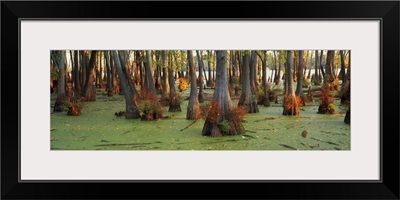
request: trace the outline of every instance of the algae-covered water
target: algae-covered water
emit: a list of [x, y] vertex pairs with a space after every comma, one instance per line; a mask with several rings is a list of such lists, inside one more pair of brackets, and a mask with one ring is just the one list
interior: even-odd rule
[[[300, 116], [282, 116], [282, 103], [277, 104], [272, 102], [270, 107], [259, 106], [260, 113], [246, 114], [244, 125], [247, 132], [241, 135], [217, 137], [202, 136], [203, 120], [194, 121], [185, 119], [188, 100], [182, 102], [182, 112], [168, 112], [168, 106], [163, 114], [172, 118], [153, 121], [143, 121], [139, 119], [126, 119], [122, 117], [118, 117], [113, 113], [125, 110], [125, 104], [123, 95], [116, 95], [109, 97], [102, 91], [98, 90], [96, 102], [84, 102], [85, 107], [80, 116], [68, 116], [66, 112], [56, 113], [52, 112], [52, 108], [54, 104], [55, 94], [51, 95], [51, 124], [50, 130], [51, 138], [51, 150], [350, 150], [350, 125], [344, 123], [345, 109], [339, 106], [339, 101], [335, 99], [336, 109], [336, 114], [317, 114], [319, 101], [315, 96], [313, 101], [300, 109]], [[205, 89], [206, 94], [212, 95], [213, 89]], [[308, 133], [307, 137], [302, 137], [302, 133], [306, 129]], [[233, 104], [237, 104], [238, 98], [232, 98]], [[190, 94], [186, 91], [181, 94], [186, 97]]]

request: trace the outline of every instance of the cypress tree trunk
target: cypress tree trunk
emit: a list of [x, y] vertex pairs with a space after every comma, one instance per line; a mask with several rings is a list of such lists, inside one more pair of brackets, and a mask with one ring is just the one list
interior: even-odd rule
[[112, 79], [112, 75], [110, 63], [109, 51], [107, 51], [103, 54], [105, 55], [106, 63], [106, 71], [107, 69], [106, 74], [107, 74], [106, 78], [107, 82], [106, 88], [107, 92], [107, 96], [113, 96], [113, 92]]
[[145, 79], [145, 83], [146, 89], [150, 91], [155, 95], [156, 95], [156, 90], [154, 82], [152, 75], [153, 74], [152, 65], [152, 58], [151, 51], [147, 50], [146, 53], [146, 61], [145, 68], [146, 70], [145, 75], [146, 73]]
[[270, 106], [270, 102], [268, 96], [268, 91], [269, 89], [267, 83], [266, 71], [267, 65], [266, 63], [267, 59], [267, 53], [264, 49], [263, 53], [264, 57], [262, 60], [262, 79], [263, 91], [263, 95], [262, 102], [264, 106]]
[[203, 62], [201, 58], [202, 56], [201, 57], [201, 53], [198, 49], [197, 51], [197, 55], [199, 68], [199, 78], [198, 76], [199, 82], [199, 92], [198, 97], [199, 103], [203, 103], [204, 101], [204, 95], [203, 78], [203, 72], [204, 66]]
[[300, 106], [304, 106], [305, 104], [305, 97], [304, 97], [302, 84], [303, 76], [304, 63], [303, 56], [303, 50], [299, 50], [301, 51], [298, 51], [299, 61], [298, 69], [297, 80], [297, 86], [295, 94], [301, 98], [301, 104], [298, 105]]
[[319, 64], [319, 55], [317, 50], [315, 50], [315, 67], [314, 65], [315, 69], [314, 80], [314, 85], [320, 85], [320, 82], [318, 69], [319, 67], [318, 68]]
[[125, 117], [128, 119], [137, 118], [141, 117], [140, 116], [139, 112], [136, 107], [136, 103], [135, 103], [133, 95], [125, 79], [125, 75], [121, 66], [119, 56], [117, 55], [117, 51], [113, 50], [115, 51], [112, 51], [113, 58], [116, 70], [120, 79], [121, 87], [124, 92], [126, 107]]
[[74, 52], [74, 79], [73, 77], [74, 85], [74, 94], [76, 98], [79, 98], [81, 93], [80, 75], [79, 70], [79, 52], [80, 51], [76, 50]]
[[250, 68], [249, 61], [249, 53], [245, 51], [243, 58], [243, 65], [241, 70], [242, 84], [242, 93], [240, 97], [238, 105], [241, 106], [245, 106], [246, 108], [247, 113], [255, 113], [259, 112], [259, 110], [256, 102], [253, 96], [251, 87], [250, 83], [250, 79], [249, 68]]
[[191, 86], [190, 91], [190, 97], [187, 109], [187, 114], [186, 119], [199, 119], [200, 117], [200, 110], [198, 98], [197, 93], [196, 75], [195, 71], [196, 72], [193, 59], [193, 55], [191, 50], [188, 50], [187, 53], [188, 65], [189, 63], [191, 81], [190, 82]]
[[65, 64], [64, 59], [65, 61], [65, 55], [64, 51], [54, 51], [53, 54], [53, 58], [54, 58], [56, 62], [54, 63], [57, 65], [59, 73], [58, 74], [58, 86], [57, 97], [54, 106], [53, 111], [56, 112], [61, 112], [64, 110], [65, 92]]
[[244, 133], [245, 131], [241, 121], [234, 119], [231, 112], [234, 108], [232, 107], [228, 89], [228, 82], [226, 64], [225, 59], [227, 55], [226, 51], [216, 51], [217, 56], [216, 73], [216, 84], [214, 92], [213, 99], [214, 104], [219, 106], [216, 108], [211, 108], [218, 110], [212, 113], [217, 113], [221, 115], [215, 116], [207, 116], [203, 127], [202, 134], [208, 136], [234, 135], [237, 134]]
[[257, 56], [255, 50], [251, 51], [250, 68], [250, 79], [251, 91], [254, 95], [257, 91], [257, 86], [256, 82], [257, 77], [256, 74], [256, 70]]
[[94, 75], [93, 73], [97, 58], [97, 51], [92, 51], [88, 67], [86, 72], [87, 76], [85, 80], [85, 86], [83, 92], [85, 100], [86, 101], [96, 101], [95, 90], [93, 83], [95, 81], [94, 79]]
[[287, 51], [286, 71], [285, 90], [284, 102], [283, 107], [284, 107], [283, 111], [283, 115], [299, 115], [299, 109], [298, 104], [293, 87], [293, 81], [291, 68], [293, 67], [293, 52], [291, 51]]
[[[169, 100], [170, 98], [169, 105], [169, 112], [181, 112], [181, 108], [179, 99], [177, 98], [175, 86], [175, 80], [173, 67], [172, 63], [173, 59], [171, 54], [170, 61], [168, 67], [168, 80], [170, 88], [170, 93]], [[175, 74], [177, 74], [176, 71]]]
[[162, 67], [163, 71], [162, 78], [162, 86], [161, 101], [163, 106], [165, 106], [169, 105], [170, 98], [170, 87], [168, 79], [169, 77], [169, 72], [167, 64], [166, 65], [167, 60], [166, 56], [166, 52], [164, 49], [161, 53]]
[[342, 82], [342, 87], [346, 85], [346, 81], [345, 68], [345, 60], [343, 51], [340, 51], [341, 63], [341, 71], [340, 75]]

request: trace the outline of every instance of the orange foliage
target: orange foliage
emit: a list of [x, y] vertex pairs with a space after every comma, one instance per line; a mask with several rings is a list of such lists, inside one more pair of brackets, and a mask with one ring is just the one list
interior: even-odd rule
[[201, 105], [200, 108], [201, 112], [201, 116], [204, 120], [208, 120], [212, 123], [214, 124], [218, 123], [218, 117], [224, 113], [220, 113], [218, 107], [219, 109], [219, 104], [217, 101], [213, 100], [212, 99], [209, 103]]
[[287, 109], [291, 110], [289, 109], [293, 109], [295, 108], [300, 106], [298, 105], [302, 105], [302, 101], [300, 96], [295, 96], [295, 97], [294, 99], [292, 95], [284, 95], [284, 105]]
[[189, 81], [188, 80], [188, 79], [182, 77], [178, 79], [179, 81], [178, 89], [181, 91], [187, 90], [186, 89]]
[[321, 93], [320, 97], [321, 101], [321, 105], [328, 106], [329, 104], [333, 102], [333, 97], [335, 97], [331, 94], [330, 90], [330, 87], [328, 86], [324, 86], [322, 87], [321, 88]]
[[213, 100], [208, 103], [201, 106], [201, 114], [203, 119], [208, 121], [215, 125], [219, 125], [222, 123], [221, 119], [221, 115], [224, 120], [228, 121], [230, 129], [234, 130], [233, 126], [234, 127], [240, 125], [243, 121], [244, 118], [247, 111], [245, 106], [231, 106], [229, 109], [229, 116], [225, 116], [224, 117], [225, 113], [221, 112], [220, 106], [218, 102], [214, 100]]
[[142, 119], [149, 120], [157, 119], [162, 117], [163, 109], [162, 105], [161, 104], [158, 100], [157, 96], [153, 94], [150, 90], [146, 90], [144, 87], [140, 92], [141, 101], [138, 103], [137, 108], [139, 111], [142, 118]]

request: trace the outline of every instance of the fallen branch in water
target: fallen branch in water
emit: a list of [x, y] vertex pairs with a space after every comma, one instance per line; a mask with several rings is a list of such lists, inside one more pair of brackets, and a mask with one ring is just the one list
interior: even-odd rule
[[275, 117], [266, 117], [266, 118], [254, 121], [257, 122], [269, 120], [278, 119]]
[[198, 121], [196, 120], [193, 121], [193, 122], [184, 128], [179, 131], [183, 131], [190, 127]]

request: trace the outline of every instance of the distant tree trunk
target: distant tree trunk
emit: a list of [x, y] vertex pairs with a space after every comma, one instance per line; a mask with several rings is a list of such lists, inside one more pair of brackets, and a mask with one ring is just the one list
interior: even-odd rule
[[319, 55], [317, 50], [315, 50], [315, 64], [314, 69], [315, 67], [314, 81], [314, 85], [320, 85], [320, 82], [318, 70], [319, 67], [317, 66], [321, 65], [319, 63]]
[[99, 55], [99, 88], [103, 88], [103, 82], [102, 73], [103, 75], [102, 66], [103, 68], [102, 64], [103, 63], [102, 61], [102, 56], [103, 58], [102, 54], [105, 52], [103, 51], [101, 51]]
[[203, 78], [203, 73], [204, 65], [202, 59], [202, 55], [200, 51], [198, 50], [197, 49], [197, 54], [199, 69], [199, 77], [198, 75], [199, 83], [199, 92], [198, 97], [199, 103], [203, 103], [204, 101], [204, 95]]
[[249, 53], [245, 51], [243, 59], [243, 66], [241, 67], [242, 87], [242, 93], [240, 97], [238, 105], [241, 106], [246, 106], [246, 109], [247, 113], [255, 113], [259, 112], [259, 110], [256, 102], [253, 96], [251, 87], [250, 82], [250, 76], [249, 72], [250, 67], [249, 62]]
[[264, 49], [263, 54], [264, 58], [260, 61], [262, 61], [262, 77], [263, 95], [262, 102], [264, 106], [270, 106], [270, 102], [268, 96], [268, 91], [269, 89], [267, 83], [267, 75], [266, 71], [267, 67], [266, 60], [267, 62], [267, 53]]
[[[87, 59], [85, 51], [80, 51], [81, 55], [80, 54], [81, 58], [81, 73], [80, 77], [81, 79], [80, 81], [81, 85], [81, 89], [84, 90], [86, 81], [86, 73], [87, 63]], [[82, 95], [84, 95], [83, 93]]]
[[207, 51], [207, 55], [208, 69], [208, 75], [209, 79], [208, 77], [207, 87], [213, 88], [214, 86], [213, 78], [212, 69], [212, 63], [213, 65], [212, 57], [212, 53], [211, 51]]
[[153, 74], [152, 65], [152, 58], [151, 51], [147, 50], [146, 51], [146, 61], [145, 68], [146, 70], [145, 75], [146, 73], [145, 79], [145, 83], [146, 89], [150, 91], [155, 95], [156, 95], [156, 90], [154, 82], [152, 75]]
[[140, 51], [135, 51], [135, 58], [136, 66], [135, 81], [135, 85], [141, 85], [142, 81], [141, 80], [141, 60]]
[[[311, 79], [311, 73], [312, 69], [311, 71], [312, 61], [312, 52], [309, 52], [310, 56], [310, 60], [309, 58], [310, 61], [310, 65], [307, 77], [307, 79]], [[308, 62], [308, 60], [306, 63], [306, 67]]]
[[111, 74], [112, 80], [111, 78], [112, 82], [112, 86], [114, 95], [115, 94], [119, 94], [120, 92], [120, 87], [118, 83], [118, 80], [117, 73], [115, 65], [115, 61], [114, 60], [116, 59], [111, 53], [110, 58], [110, 64], [112, 72]]
[[340, 75], [342, 82], [342, 87], [346, 85], [346, 77], [345, 72], [346, 74], [345, 70], [346, 72], [345, 67], [345, 62], [344, 53], [341, 49], [340, 53], [341, 61], [341, 71]]
[[157, 62], [156, 65], [156, 69], [154, 73], [154, 79], [155, 83], [156, 93], [159, 94], [161, 93], [163, 88], [162, 89], [161, 73], [161, 67], [159, 63], [160, 57], [159, 52], [156, 51], [156, 58]]
[[303, 76], [304, 63], [303, 56], [303, 50], [299, 50], [301, 51], [298, 51], [299, 61], [297, 77], [297, 86], [295, 94], [301, 98], [301, 104], [298, 106], [304, 106], [305, 104], [305, 97], [304, 97], [302, 84]]
[[283, 111], [283, 115], [299, 115], [299, 111], [298, 102], [296, 98], [294, 89], [293, 88], [293, 81], [291, 68], [293, 67], [293, 62], [292, 58], [293, 56], [293, 52], [291, 51], [287, 51], [286, 72], [285, 89], [285, 93], [283, 107], [284, 107]]
[[106, 70], [107, 78], [106, 76], [107, 83], [106, 88], [107, 92], [107, 96], [113, 96], [113, 92], [112, 77], [112, 72], [110, 64], [110, 60], [109, 51], [107, 51], [104, 53], [105, 57], [106, 64], [106, 68], [107, 72]]
[[64, 110], [65, 90], [65, 65], [64, 61], [65, 59], [65, 55], [64, 51], [54, 51], [53, 54], [54, 55], [53, 58], [57, 61], [55, 62], [58, 68], [58, 86], [57, 97], [54, 106], [53, 111], [56, 112], [61, 112]]
[[169, 72], [167, 64], [166, 65], [167, 59], [166, 52], [164, 49], [161, 53], [162, 69], [163, 73], [162, 76], [162, 85], [161, 102], [163, 106], [165, 106], [169, 105], [170, 99], [170, 85], [168, 80], [169, 76]]
[[[207, 116], [203, 127], [202, 134], [208, 136], [234, 135], [246, 132], [240, 120], [234, 119], [231, 112], [233, 108], [231, 102], [229, 94], [228, 85], [227, 72], [225, 59], [227, 55], [226, 51], [216, 51], [217, 56], [216, 73], [216, 86], [214, 91], [213, 100], [214, 104], [219, 106], [211, 109], [217, 109], [217, 112], [212, 112], [221, 114], [217, 116]], [[222, 127], [224, 122], [228, 122], [227, 127]]]
[[85, 101], [94, 101], [96, 100], [95, 89], [93, 84], [94, 80], [94, 75], [93, 73], [97, 58], [97, 51], [92, 51], [88, 67], [87, 68], [86, 74], [87, 74], [84, 90], [83, 89], [83, 94]]
[[[171, 54], [170, 61], [168, 67], [168, 72], [169, 76], [168, 78], [170, 89], [170, 93], [169, 100], [170, 98], [169, 105], [169, 112], [181, 112], [180, 100], [177, 95], [176, 93], [175, 84], [174, 72], [172, 63], [173, 63], [172, 55]], [[177, 74], [176, 72], [175, 74]]]
[[324, 80], [325, 74], [325, 73], [322, 62], [323, 56], [323, 50], [321, 50], [320, 57], [320, 70], [322, 74], [322, 80]]
[[113, 50], [115, 51], [112, 51], [113, 58], [116, 70], [120, 79], [121, 87], [124, 92], [126, 107], [125, 117], [128, 119], [137, 118], [141, 117], [140, 116], [139, 112], [136, 107], [137, 106], [135, 100], [134, 102], [134, 97], [130, 90], [125, 78], [125, 75], [121, 66], [119, 56], [117, 55], [117, 51]]
[[190, 91], [190, 96], [189, 103], [187, 109], [187, 114], [186, 119], [199, 119], [200, 117], [200, 108], [197, 93], [196, 74], [196, 70], [194, 64], [193, 58], [193, 54], [191, 50], [188, 50], [187, 52], [188, 62], [189, 64], [191, 81], [190, 82], [191, 86]]

